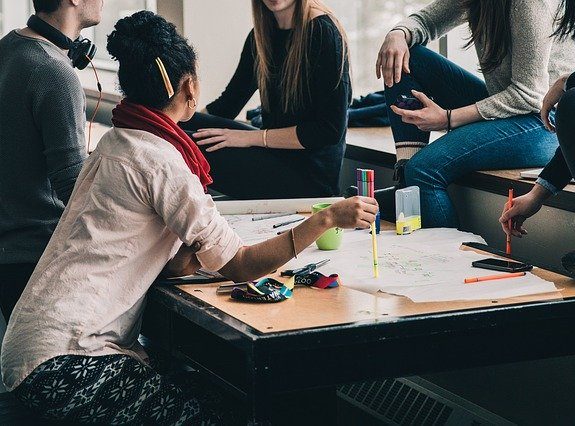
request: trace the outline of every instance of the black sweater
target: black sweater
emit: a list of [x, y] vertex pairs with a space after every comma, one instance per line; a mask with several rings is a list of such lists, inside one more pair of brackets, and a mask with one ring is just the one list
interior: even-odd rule
[[[573, 177], [564, 156], [560, 147], [558, 147], [554, 156], [541, 173], [540, 177], [552, 185], [558, 190], [562, 189], [570, 182]], [[569, 76], [566, 85], [566, 90], [572, 90], [575, 86], [575, 72]], [[570, 118], [575, 111], [568, 111], [567, 113]]]
[[[347, 109], [351, 99], [351, 87], [348, 62], [342, 55], [342, 37], [332, 20], [325, 14], [312, 20], [309, 79], [304, 76], [304, 93], [310, 93], [302, 108], [294, 112], [283, 113], [279, 79], [286, 58], [292, 30], [276, 29], [271, 37], [273, 54], [272, 75], [269, 93], [269, 111], [262, 111], [263, 129], [285, 128], [296, 126], [297, 138], [305, 150], [283, 150], [280, 154], [288, 159], [293, 168], [310, 175], [311, 184], [320, 188], [327, 195], [339, 195], [339, 176], [345, 148], [345, 138], [347, 126]], [[257, 89], [257, 80], [255, 70], [255, 45], [253, 30], [246, 39], [238, 67], [225, 90], [219, 98], [207, 106], [208, 113], [218, 116], [234, 119]], [[342, 59], [344, 62], [344, 71], [340, 81]]]
[[540, 174], [539, 177], [552, 185], [558, 190], [563, 189], [571, 180], [573, 178], [564, 157], [560, 147], [556, 151], [555, 155]]

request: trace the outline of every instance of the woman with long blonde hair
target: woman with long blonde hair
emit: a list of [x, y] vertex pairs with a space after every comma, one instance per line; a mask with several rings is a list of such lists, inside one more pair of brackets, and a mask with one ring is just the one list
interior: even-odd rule
[[[347, 45], [344, 30], [329, 8], [318, 0], [252, 0], [254, 28], [247, 37], [238, 66], [230, 82], [220, 97], [206, 107], [207, 114], [200, 114], [184, 126], [201, 147], [212, 167], [214, 181], [212, 188], [227, 195], [242, 199], [325, 196], [339, 195], [339, 175], [345, 149], [345, 137], [347, 125], [347, 110], [351, 97]], [[260, 93], [263, 125], [261, 131], [233, 121], [257, 89]]]

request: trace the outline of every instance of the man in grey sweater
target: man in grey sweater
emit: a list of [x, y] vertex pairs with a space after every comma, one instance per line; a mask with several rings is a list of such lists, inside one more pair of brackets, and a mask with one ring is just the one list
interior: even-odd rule
[[[51, 236], [70, 196], [86, 155], [85, 128], [85, 99], [82, 87], [66, 51], [58, 47], [29, 27], [11, 32], [0, 40], [0, 151], [0, 307], [7, 322], [10, 314]], [[35, 15], [74, 41], [79, 35], [81, 30], [100, 23], [103, 0], [34, 0]]]

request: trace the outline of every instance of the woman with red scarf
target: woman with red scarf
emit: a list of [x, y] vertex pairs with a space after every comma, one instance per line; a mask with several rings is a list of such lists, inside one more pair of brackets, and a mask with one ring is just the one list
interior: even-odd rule
[[220, 272], [231, 280], [242, 281], [258, 278], [280, 267], [331, 227], [366, 228], [374, 221], [377, 209], [376, 200], [358, 197], [340, 202], [308, 219], [291, 231], [254, 246], [245, 246], [216, 209], [211, 197], [204, 192], [211, 182], [210, 167], [196, 145], [176, 124], [190, 119], [195, 112], [198, 89], [195, 52], [170, 24], [152, 12], [139, 12], [118, 22], [108, 40], [108, 50], [119, 62], [119, 80], [125, 99], [113, 112], [114, 128], [107, 133], [84, 165], [66, 209], [11, 318], [1, 352], [3, 383], [27, 406], [43, 417], [77, 423], [97, 421], [102, 424], [211, 424], [225, 421], [206, 402], [202, 391], [184, 390], [146, 365], [146, 356], [137, 341], [146, 292], [158, 274], [181, 275], [193, 273], [200, 267]]

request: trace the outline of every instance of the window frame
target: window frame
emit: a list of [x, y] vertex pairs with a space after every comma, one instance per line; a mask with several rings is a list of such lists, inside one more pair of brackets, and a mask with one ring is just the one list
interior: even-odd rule
[[[29, 0], [26, 2], [16, 2], [13, 0], [0, 0], [1, 9], [0, 18], [0, 38], [4, 36], [10, 31], [16, 28], [20, 28], [24, 27], [28, 17], [34, 13], [33, 1]], [[118, 67], [116, 62], [110, 59], [95, 59], [93, 64], [102, 70], [117, 71]], [[158, 2], [163, 0], [145, 0], [145, 9], [156, 12], [158, 7]], [[96, 27], [86, 29], [82, 33], [83, 36], [93, 41], [95, 35]]]
[[[93, 61], [94, 66], [101, 70], [116, 72], [118, 71], [118, 65], [116, 61], [109, 59], [95, 58]], [[96, 37], [95, 37], [97, 26], [83, 30], [81, 35], [93, 41]], [[155, 13], [157, 12], [157, 4], [159, 0], [145, 0], [145, 10], [149, 10]], [[105, 46], [96, 46], [100, 49], [105, 49]]]
[[1, 22], [0, 23], [0, 37], [4, 36], [14, 29], [20, 28], [24, 27], [28, 17], [30, 16], [32, 9], [32, 1], [26, 2], [16, 2], [13, 0], [0, 0], [2, 13], [0, 15]]

